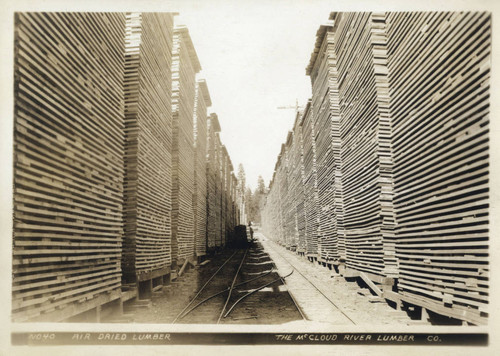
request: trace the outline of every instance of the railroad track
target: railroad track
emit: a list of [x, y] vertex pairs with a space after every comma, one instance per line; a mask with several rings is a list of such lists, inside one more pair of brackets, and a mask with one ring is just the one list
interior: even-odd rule
[[[247, 311], [250, 306], [240, 307], [248, 298], [256, 293], [279, 283], [284, 285], [284, 281], [293, 271], [287, 275], [275, 277], [271, 274], [277, 274], [276, 268], [267, 253], [262, 253], [259, 248], [251, 247], [244, 250], [233, 252], [206, 281], [174, 319], [172, 323], [177, 323], [189, 315], [192, 320], [196, 320], [197, 316], [213, 318], [215, 313], [218, 313], [216, 324], [230, 322], [235, 320], [258, 319], [257, 313]], [[269, 312], [279, 309], [281, 305], [281, 299], [277, 299], [274, 307], [268, 305]], [[230, 314], [237, 310], [241, 314], [239, 318], [227, 319]], [[236, 270], [232, 276], [227, 276], [227, 272], [233, 268]], [[228, 277], [232, 277], [229, 286], [227, 282]], [[225, 281], [226, 288], [219, 288]], [[270, 270], [266, 265], [274, 265]], [[242, 275], [244, 269], [246, 278]]]
[[[277, 269], [281, 270], [287, 266], [291, 267], [294, 272], [293, 278], [287, 278], [287, 284], [290, 285], [289, 293], [298, 310], [304, 317], [307, 320], [323, 321], [336, 324], [345, 324], [356, 325], [357, 323], [352, 317], [328, 296], [324, 288], [318, 284], [301, 271], [301, 267], [294, 263], [268, 241], [262, 243], [265, 247], [269, 247], [269, 250], [272, 251], [271, 256]], [[329, 305], [329, 308], [324, 305]]]

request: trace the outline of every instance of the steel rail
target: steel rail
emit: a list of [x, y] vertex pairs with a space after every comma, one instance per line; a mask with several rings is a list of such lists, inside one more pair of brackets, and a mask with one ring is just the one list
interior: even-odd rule
[[246, 256], [248, 252], [248, 248], [247, 248], [238, 268], [232, 282], [226, 301], [224, 305], [217, 321], [217, 324], [219, 324], [227, 306], [229, 302], [237, 278], [243, 264]]
[[[281, 277], [282, 283], [291, 299], [299, 313], [303, 319], [304, 320], [309, 320], [309, 319], [304, 312], [293, 295], [289, 290], [283, 277], [282, 279]], [[278, 269], [274, 261], [272, 261], [272, 263], [274, 267], [274, 269]]]
[[[230, 287], [227, 287], [227, 288], [212, 295], [199, 302], [194, 306], [190, 309], [185, 312], [180, 318], [181, 319], [188, 315], [190, 313], [201, 305], [208, 301], [209, 300], [221, 294], [222, 294], [230, 289]], [[234, 288], [238, 287], [242, 285], [246, 284], [258, 279], [266, 276], [272, 273], [275, 270], [270, 270], [263, 274], [262, 274], [249, 280], [245, 281], [234, 286]]]
[[288, 289], [285, 282], [284, 278], [281, 278], [283, 285], [286, 289], [290, 297], [299, 313], [303, 319], [304, 320], [309, 320], [309, 319], [304, 312], [298, 303], [293, 295]]
[[271, 240], [271, 244], [267, 244], [279, 255], [295, 270], [308, 282], [326, 299], [336, 308], [351, 322], [355, 325], [357, 324], [338, 306], [327, 296], [312, 282], [298, 269], [272, 245], [272, 241]]
[[276, 282], [281, 280], [282, 281], [293, 273], [293, 269], [289, 274], [283, 277], [280, 276], [280, 277], [262, 286], [247, 293], [238, 299], [227, 312], [224, 316], [225, 319], [236, 306], [240, 301], [254, 293]]
[[175, 324], [175, 323], [178, 319], [189, 307], [196, 299], [199, 295], [209, 283], [219, 272], [231, 259], [238, 251], [235, 251], [217, 270], [205, 283], [198, 291], [194, 297], [191, 300], [184, 308], [176, 317], [171, 324]]

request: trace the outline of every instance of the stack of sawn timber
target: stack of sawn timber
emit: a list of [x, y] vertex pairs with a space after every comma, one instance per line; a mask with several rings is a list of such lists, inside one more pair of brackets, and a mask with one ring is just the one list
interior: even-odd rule
[[122, 224], [123, 174], [123, 82], [125, 14], [55, 13], [17, 13], [15, 17], [15, 71], [14, 198], [12, 316], [14, 321], [33, 320], [60, 320], [120, 297], [120, 263], [123, 231]]
[[318, 254], [318, 231], [319, 225], [318, 216], [319, 212], [317, 184], [316, 153], [315, 130], [313, 116], [314, 116], [311, 101], [309, 101], [302, 116], [301, 122], [303, 143], [304, 185], [304, 191], [305, 201], [304, 201], [306, 225], [306, 256], [313, 258], [317, 258]]
[[291, 184], [292, 198], [296, 207], [296, 242], [297, 247], [296, 251], [299, 253], [305, 253], [306, 249], [306, 219], [305, 204], [304, 181], [303, 145], [302, 136], [301, 116], [299, 112], [296, 115], [293, 132], [293, 139], [291, 151], [292, 153], [290, 159], [291, 159], [292, 171]]
[[[347, 13], [338, 15], [335, 21], [336, 26], [333, 37], [333, 52], [344, 54], [335, 57], [338, 74], [338, 86], [340, 110], [340, 134], [342, 171], [343, 219], [345, 235], [346, 261], [347, 266], [354, 269], [390, 277], [395, 276], [394, 245], [390, 251], [385, 244], [385, 239], [392, 237], [387, 226], [394, 223], [392, 199], [383, 200], [386, 196], [391, 197], [392, 189], [390, 182], [390, 170], [383, 166], [392, 160], [384, 145], [389, 137], [383, 132], [387, 113], [387, 90], [382, 91], [380, 81], [387, 81], [386, 59], [381, 57], [379, 47], [384, 47], [384, 39], [375, 38], [377, 21], [374, 14], [367, 13]], [[392, 254], [393, 259], [384, 261], [385, 254]]]
[[488, 13], [387, 13], [389, 71], [391, 75], [391, 113], [393, 132], [395, 206], [397, 222], [397, 255], [399, 262], [399, 288], [401, 293], [411, 301], [426, 308], [475, 323], [484, 323], [488, 305], [488, 166], [489, 82], [490, 74], [491, 18]]
[[125, 170], [124, 193], [124, 212], [125, 234], [122, 265], [125, 281], [132, 282], [151, 279], [152, 274], [166, 274], [171, 265], [171, 176], [172, 172], [171, 161], [172, 144], [171, 77], [173, 14], [132, 13], [127, 15], [125, 77], [124, 87], [125, 105]]
[[224, 175], [224, 180], [225, 186], [224, 190], [225, 194], [224, 201], [224, 209], [223, 213], [224, 221], [223, 220], [224, 227], [225, 245], [231, 239], [234, 229], [235, 225], [234, 224], [232, 211], [234, 203], [232, 193], [232, 186], [231, 176], [234, 169], [229, 155], [227, 151], [226, 147], [224, 147], [225, 157], [226, 155], [226, 161]]
[[296, 250], [295, 237], [296, 233], [295, 214], [295, 203], [294, 192], [292, 188], [291, 176], [290, 171], [292, 170], [291, 159], [291, 151], [293, 139], [293, 134], [290, 130], [287, 137], [286, 142], [283, 146], [283, 166], [285, 178], [283, 181], [287, 183], [284, 186], [284, 199], [283, 203], [285, 224], [286, 228], [285, 233], [285, 245], [287, 249]]
[[220, 132], [220, 125], [216, 114], [212, 113], [208, 118], [207, 141], [207, 247], [209, 250], [213, 250], [221, 246], [220, 227], [220, 181], [220, 169], [219, 156], [220, 148], [217, 134]]
[[345, 238], [343, 234], [343, 217], [340, 207], [342, 207], [340, 153], [340, 111], [338, 93], [336, 64], [333, 38], [331, 33], [326, 33], [328, 26], [321, 26], [317, 33], [319, 50], [312, 65], [308, 70], [312, 83], [313, 94], [312, 99], [312, 105], [315, 109], [314, 122], [315, 130], [316, 153], [320, 223], [318, 233], [318, 257], [322, 260], [328, 262], [335, 262], [340, 261], [340, 255], [345, 256]]
[[221, 177], [221, 199], [220, 214], [221, 218], [220, 221], [221, 225], [220, 228], [220, 232], [222, 239], [221, 245], [224, 245], [227, 240], [226, 229], [226, 224], [227, 198], [228, 194], [227, 189], [227, 173], [229, 165], [229, 161], [226, 147], [225, 147], [220, 140], [221, 150], [221, 172], [220, 170]]
[[194, 184], [193, 207], [194, 215], [195, 247], [196, 256], [202, 256], [206, 254], [207, 214], [207, 172], [206, 168], [207, 144], [207, 108], [211, 106], [211, 100], [206, 82], [205, 80], [198, 80], [196, 84], [195, 109], [194, 112], [194, 153], [195, 157], [194, 168], [194, 175], [195, 179]]
[[[378, 281], [394, 277], [400, 299], [438, 313], [477, 324], [485, 323], [488, 313], [488, 135], [491, 17], [484, 13], [332, 13], [333, 25], [321, 27], [307, 72], [311, 77], [313, 92], [312, 104], [306, 108], [302, 119], [304, 197], [306, 228], [304, 239], [307, 254], [317, 253], [323, 261], [346, 264], [349, 269], [362, 272]], [[264, 230], [279, 242], [283, 239], [279, 232], [288, 229], [289, 222], [276, 219], [284, 207], [279, 195], [283, 177], [275, 171], [263, 215]], [[310, 180], [316, 173], [318, 202], [314, 204], [314, 185]], [[319, 225], [317, 229], [312, 217], [319, 214]], [[314, 245], [315, 231], [319, 235], [318, 246]], [[285, 177], [290, 182], [296, 177]]]
[[193, 122], [196, 88], [195, 90], [196, 75], [201, 68], [187, 28], [183, 26], [174, 28], [174, 37], [172, 79], [173, 140], [172, 155], [172, 233], [173, 245], [172, 258], [178, 265], [183, 263], [186, 259], [192, 259], [195, 254], [195, 223], [193, 206], [195, 161], [194, 148], [194, 128]]

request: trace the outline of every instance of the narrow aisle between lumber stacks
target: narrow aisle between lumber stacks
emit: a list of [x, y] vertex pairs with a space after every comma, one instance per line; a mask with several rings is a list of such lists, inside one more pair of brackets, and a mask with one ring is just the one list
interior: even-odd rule
[[207, 324], [279, 324], [302, 320], [306, 322], [325, 323], [332, 325], [393, 325], [425, 324], [425, 322], [413, 321], [407, 313], [393, 309], [382, 299], [372, 295], [368, 289], [360, 287], [357, 283], [348, 281], [332, 271], [297, 255], [267, 239], [263, 234], [255, 232], [255, 240], [248, 248], [226, 249], [217, 254], [209, 261], [190, 269], [171, 283], [156, 289], [150, 302], [132, 301], [125, 304], [125, 319], [112, 317], [107, 322], [134, 322]]
[[[129, 322], [208, 324], [279, 324], [302, 319], [300, 312], [284, 286], [282, 281], [289, 277], [278, 273], [271, 259], [259, 243], [252, 243], [247, 248], [231, 249], [226, 249], [215, 255], [204, 263], [194, 267], [168, 285], [163, 286], [153, 293], [150, 303], [131, 301], [125, 304], [125, 314]], [[108, 321], [112, 322], [116, 321], [123, 322], [123, 319], [115, 319], [111, 317]]]

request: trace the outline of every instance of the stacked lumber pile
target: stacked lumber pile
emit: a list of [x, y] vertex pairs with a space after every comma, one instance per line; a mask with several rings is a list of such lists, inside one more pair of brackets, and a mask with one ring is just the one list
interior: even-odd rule
[[221, 180], [219, 179], [218, 148], [217, 133], [220, 132], [220, 126], [217, 115], [212, 113], [209, 117], [207, 123], [207, 248], [211, 250], [218, 246], [219, 240], [218, 222], [218, 217], [220, 213], [220, 206], [218, 209], [218, 199], [217, 199], [220, 190], [217, 183]]
[[316, 155], [315, 133], [313, 115], [313, 109], [311, 105], [311, 101], [309, 101], [304, 111], [301, 122], [303, 143], [304, 187], [305, 200], [304, 202], [306, 221], [306, 255], [312, 257], [317, 257], [318, 253], [318, 230], [319, 226], [318, 215], [319, 206], [317, 186]]
[[226, 243], [231, 237], [233, 233], [235, 225], [233, 219], [232, 209], [233, 203], [231, 181], [231, 175], [233, 171], [233, 166], [227, 150], [225, 150], [227, 156], [226, 160], [225, 179], [225, 201], [224, 224], [224, 231]]
[[207, 85], [204, 80], [198, 80], [196, 86], [194, 118], [194, 155], [195, 159], [194, 166], [194, 174], [195, 178], [194, 185], [193, 205], [194, 215], [195, 247], [196, 256], [206, 255], [207, 218], [207, 171], [206, 167], [207, 145], [207, 108], [211, 106], [211, 101]]
[[196, 74], [201, 68], [188, 31], [186, 27], [182, 26], [174, 28], [174, 37], [172, 75], [173, 144], [172, 149], [172, 218], [173, 260], [178, 263], [193, 257], [195, 253], [194, 211], [193, 206], [194, 182], [194, 165], [195, 167], [193, 120], [196, 90], [195, 89]]
[[304, 197], [303, 193], [304, 189], [302, 182], [301, 169], [301, 154], [300, 145], [296, 131], [297, 123], [300, 117], [297, 113], [294, 129], [291, 133], [289, 148], [289, 171], [288, 175], [289, 179], [289, 188], [290, 192], [289, 196], [290, 204], [290, 223], [292, 226], [290, 238], [291, 238], [291, 245], [294, 250], [299, 249], [299, 243], [301, 239], [300, 234], [302, 234], [302, 239], [305, 243], [304, 237], [305, 221], [303, 205]]
[[283, 146], [282, 144], [282, 149], [278, 157], [277, 163], [275, 169], [275, 179], [272, 183], [276, 182], [277, 200], [277, 210], [276, 214], [277, 232], [277, 242], [284, 245], [286, 236], [285, 234], [284, 211], [284, 206], [283, 202], [284, 198], [283, 193], [283, 185], [282, 181], [284, 180], [283, 169]]
[[[276, 181], [276, 166], [271, 180], [269, 185], [270, 189], [266, 199], [266, 203], [262, 212], [261, 215], [263, 232], [277, 242], [281, 242], [281, 232], [280, 225], [281, 221], [279, 220], [281, 207], [278, 195], [279, 193], [279, 189], [275, 188], [274, 182]], [[278, 164], [279, 160], [278, 158], [277, 165]]]
[[337, 25], [334, 41], [335, 53], [346, 53], [337, 57], [337, 66], [339, 81], [338, 85], [340, 101], [340, 129], [342, 172], [342, 189], [344, 208], [344, 218], [346, 253], [346, 262], [348, 267], [381, 275], [384, 269], [384, 260], [383, 243], [380, 228], [380, 217], [379, 154], [378, 135], [379, 115], [371, 34], [371, 13], [343, 13], [334, 18]]
[[284, 143], [281, 147], [278, 169], [277, 170], [277, 179], [279, 191], [280, 206], [281, 236], [281, 242], [285, 247], [289, 247], [288, 241], [289, 237], [288, 232], [287, 218], [288, 208], [288, 196], [287, 167], [286, 148]]
[[15, 13], [15, 42], [14, 189], [12, 316], [14, 321], [61, 320], [119, 297], [121, 276], [120, 265], [122, 236], [123, 152], [123, 82], [125, 14], [105, 13]]
[[220, 131], [216, 135], [216, 155], [216, 164], [217, 176], [216, 186], [217, 188], [215, 197], [216, 207], [215, 214], [216, 212], [216, 235], [217, 233], [216, 245], [219, 247], [224, 245], [223, 222], [222, 223], [223, 215], [223, 193], [224, 195], [223, 168], [224, 157], [223, 154], [223, 146], [220, 137]]
[[236, 176], [234, 172], [234, 168], [233, 166], [233, 171], [231, 174], [231, 183], [232, 205], [232, 217], [231, 215], [232, 226], [235, 227], [241, 225], [241, 221], [239, 213], [238, 181]]
[[125, 101], [125, 169], [124, 192], [124, 212], [125, 234], [122, 267], [125, 280], [132, 282], [136, 280], [150, 279], [149, 275], [154, 271], [165, 270], [171, 265], [171, 153], [172, 149], [171, 74], [173, 19], [173, 14], [132, 13], [127, 15], [126, 32], [126, 52], [124, 89]]
[[286, 182], [284, 191], [285, 195], [284, 204], [283, 204], [285, 216], [285, 227], [286, 225], [285, 233], [286, 247], [295, 251], [297, 245], [296, 240], [296, 200], [295, 193], [292, 189], [291, 171], [292, 171], [291, 153], [293, 140], [293, 133], [289, 131], [285, 142], [283, 155], [284, 157], [284, 167], [283, 167], [285, 176], [283, 180]]
[[435, 311], [475, 323], [484, 323], [488, 312], [488, 155], [490, 55], [491, 15], [483, 13], [390, 13], [386, 18], [389, 30], [389, 69], [391, 74], [391, 111], [393, 126], [395, 208], [397, 217], [397, 255], [399, 262], [399, 291], [411, 301]]
[[[330, 261], [345, 262], [353, 276], [360, 273], [380, 283], [396, 279], [398, 298], [441, 314], [479, 324], [485, 323], [488, 315], [489, 262], [488, 255], [488, 150], [489, 96], [491, 25], [491, 15], [484, 13], [331, 13], [332, 25], [321, 26], [307, 72], [311, 77], [313, 92], [312, 103], [307, 106], [301, 125], [303, 160], [306, 253]], [[264, 211], [264, 229], [278, 241], [282, 240], [281, 230], [289, 223], [278, 219], [285, 206], [279, 191], [284, 179], [292, 185], [298, 172], [292, 168], [286, 177], [275, 172]]]
[[300, 124], [301, 118], [301, 114], [297, 112], [294, 128], [292, 158], [293, 165], [292, 178], [292, 189], [296, 202], [297, 249], [296, 251], [302, 253], [306, 252], [306, 225], [305, 198], [304, 175], [303, 152], [302, 131], [302, 127]]
[[227, 198], [227, 187], [226, 174], [228, 167], [228, 157], [226, 147], [221, 143], [221, 168], [220, 175], [221, 179], [220, 212], [220, 221], [221, 237], [222, 241], [221, 244], [225, 246], [226, 236], [226, 220]]
[[317, 40], [316, 47], [306, 72], [310, 76], [312, 85], [312, 105], [315, 110], [314, 120], [315, 132], [319, 209], [318, 254], [323, 261], [330, 262], [338, 262], [340, 258], [340, 251], [344, 251], [343, 224], [343, 209], [341, 189], [340, 140], [340, 114], [337, 72], [333, 33], [328, 31], [331, 27], [325, 25], [320, 27], [317, 33]]
[[274, 237], [276, 241], [286, 246], [299, 252], [305, 252], [306, 248], [306, 214], [304, 190], [305, 192], [302, 140], [302, 128], [301, 123], [303, 119], [301, 114], [297, 113], [293, 131], [288, 133], [286, 143], [282, 145], [274, 170], [274, 174], [269, 186], [269, 190], [263, 210], [261, 214], [263, 231], [270, 236]]

